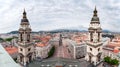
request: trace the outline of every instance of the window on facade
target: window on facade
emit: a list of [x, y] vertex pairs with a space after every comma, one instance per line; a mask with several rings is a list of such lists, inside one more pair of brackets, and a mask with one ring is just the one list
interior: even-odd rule
[[21, 49], [20, 47], [20, 51], [23, 51], [22, 47]]
[[28, 52], [29, 51], [32, 49], [28, 48]]
[[27, 40], [29, 43], [30, 39], [30, 34], [28, 34], [27, 36]]
[[90, 51], [92, 51], [92, 48], [90, 48]]
[[23, 41], [22, 36], [22, 34], [20, 34], [20, 38], [22, 42]]
[[98, 48], [98, 51], [100, 51], [100, 48]]

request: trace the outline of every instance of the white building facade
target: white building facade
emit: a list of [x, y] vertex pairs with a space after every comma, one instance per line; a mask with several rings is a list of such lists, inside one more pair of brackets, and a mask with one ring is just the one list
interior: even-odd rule
[[48, 56], [48, 52], [51, 50], [52, 46], [52, 45], [48, 43], [49, 44], [43, 45], [45, 46], [40, 46], [40, 44], [37, 44], [39, 45], [35, 47], [35, 51], [36, 57], [38, 57], [42, 59], [49, 57]]
[[67, 49], [68, 47], [68, 51], [73, 58], [75, 59], [79, 59], [85, 57], [86, 51], [86, 47], [85, 43], [78, 44], [74, 41], [69, 39], [65, 40], [68, 42]]
[[94, 12], [94, 13], [92, 18], [88, 29], [89, 33], [89, 39], [86, 43], [87, 47], [87, 53], [85, 59], [96, 66], [98, 64], [101, 62], [102, 52], [102, 45], [103, 45], [102, 41], [102, 37], [101, 34], [102, 36], [102, 31], [98, 16], [97, 17], [97, 13], [96, 6]]
[[19, 35], [18, 48], [18, 52], [19, 54], [17, 59], [20, 64], [24, 66], [25, 66], [32, 61], [33, 61], [34, 57], [34, 45], [32, 41], [31, 35], [31, 31], [32, 31], [30, 27], [30, 25], [28, 19], [27, 20], [25, 9], [23, 13], [23, 18], [21, 20], [19, 31]]

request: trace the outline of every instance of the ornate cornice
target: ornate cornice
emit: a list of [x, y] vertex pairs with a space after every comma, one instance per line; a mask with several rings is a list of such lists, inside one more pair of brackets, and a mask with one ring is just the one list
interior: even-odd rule
[[98, 43], [87, 42], [86, 44], [88, 45], [96, 48], [104, 44], [102, 42]]
[[29, 46], [34, 45], [34, 43], [24, 43], [26, 44], [22, 43], [18, 43], [18, 45], [25, 48]]

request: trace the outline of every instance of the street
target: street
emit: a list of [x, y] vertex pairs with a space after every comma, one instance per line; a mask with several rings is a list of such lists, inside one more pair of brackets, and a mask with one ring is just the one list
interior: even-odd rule
[[69, 52], [68, 51], [67, 47], [66, 46], [67, 44], [65, 39], [62, 40], [62, 45], [58, 46], [56, 46], [56, 49], [53, 57], [57, 57], [68, 58], [72, 58]]

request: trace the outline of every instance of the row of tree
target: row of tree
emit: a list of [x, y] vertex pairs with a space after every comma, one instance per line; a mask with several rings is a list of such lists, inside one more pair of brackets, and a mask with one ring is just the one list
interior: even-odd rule
[[0, 42], [11, 42], [13, 38], [5, 38], [7, 39], [0, 38]]
[[46, 58], [48, 58], [54, 55], [55, 50], [55, 46], [54, 45], [48, 53], [48, 57]]
[[119, 63], [120, 62], [116, 59], [112, 59], [112, 58], [107, 56], [107, 57], [104, 58], [104, 62], [105, 62], [112, 65], [118, 65]]
[[12, 40], [13, 39], [18, 37], [11, 37], [9, 38], [5, 38], [7, 39], [0, 38], [0, 42], [11, 42]]

